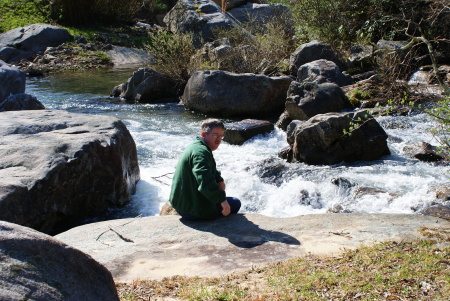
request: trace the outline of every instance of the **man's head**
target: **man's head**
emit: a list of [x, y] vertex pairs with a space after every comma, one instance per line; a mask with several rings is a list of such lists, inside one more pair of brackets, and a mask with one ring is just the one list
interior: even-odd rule
[[216, 150], [219, 146], [222, 140], [225, 131], [225, 127], [222, 121], [218, 119], [207, 119], [202, 122], [201, 129], [201, 136], [203, 140], [209, 147], [212, 151]]

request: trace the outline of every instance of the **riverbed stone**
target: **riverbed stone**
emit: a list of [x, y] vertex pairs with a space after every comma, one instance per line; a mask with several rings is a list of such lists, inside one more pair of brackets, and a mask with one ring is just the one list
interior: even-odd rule
[[264, 75], [248, 74], [239, 74], [215, 70], [217, 71], [196, 71], [190, 78], [184, 90], [182, 101], [184, 105], [187, 109], [195, 111], [199, 113], [217, 115], [224, 117], [231, 117], [244, 116], [248, 118], [264, 118], [270, 116], [278, 116], [283, 112], [287, 91], [292, 80], [290, 77], [269, 77]]
[[[1, 59], [9, 63], [14, 63], [19, 61], [22, 59], [29, 59], [39, 52], [43, 52], [48, 47], [54, 47], [62, 44], [71, 41], [73, 38], [67, 30], [63, 28], [46, 24], [32, 24], [27, 26], [16, 28], [0, 34], [0, 59]], [[15, 48], [15, 51], [10, 50]]]
[[448, 205], [441, 204], [437, 204], [425, 208], [420, 211], [420, 214], [437, 217], [448, 220], [450, 221], [450, 204]]
[[152, 103], [180, 102], [178, 98], [182, 93], [181, 86], [175, 81], [168, 76], [159, 72], [158, 72], [151, 68], [140, 68], [138, 71], [134, 72], [127, 82], [117, 86], [112, 91], [110, 96], [123, 99], [127, 102]]
[[284, 154], [286, 159], [290, 162], [303, 162], [307, 164], [319, 165], [323, 164], [328, 165], [342, 162], [367, 161], [375, 160], [390, 153], [387, 143], [387, 134], [377, 121], [369, 114], [364, 110], [347, 113], [334, 113], [320, 114], [313, 117], [306, 121], [298, 121], [294, 120], [288, 127], [287, 134], [287, 139], [290, 148], [288, 152]]
[[269, 133], [274, 130], [274, 125], [270, 122], [265, 120], [249, 119], [244, 120], [225, 124], [226, 129], [223, 140], [230, 144], [235, 145], [241, 145], [247, 141], [255, 136], [263, 134]]
[[26, 73], [15, 67], [8, 64], [1, 60], [0, 61], [0, 102], [3, 102], [6, 98], [12, 94], [25, 93], [26, 77]]
[[[196, 276], [221, 276], [240, 271], [258, 268], [274, 262], [305, 256], [309, 254], [318, 255], [337, 256], [345, 250], [384, 241], [408, 241], [426, 238], [420, 232], [421, 227], [429, 227], [436, 231], [449, 229], [450, 222], [436, 217], [408, 214], [350, 214], [315, 214], [284, 218], [269, 217], [257, 214], [235, 214], [210, 221], [185, 221], [178, 216], [156, 216], [131, 219], [123, 219], [94, 223], [74, 228], [55, 236], [55, 238], [90, 255], [108, 269], [116, 282], [131, 282], [138, 279], [160, 279], [177, 275]], [[124, 237], [110, 230], [110, 226]], [[441, 243], [450, 244], [448, 241]]]
[[28, 94], [22, 93], [18, 93], [20, 94], [15, 94], [8, 97], [2, 102], [0, 102], [0, 112], [5, 111], [31, 110], [42, 110], [46, 108], [35, 96]]
[[445, 160], [443, 159], [445, 158], [438, 153], [438, 148], [426, 142], [422, 141], [414, 144], [405, 146], [403, 149], [408, 156], [415, 158], [421, 161], [428, 162], [433, 162]]
[[109, 208], [123, 206], [129, 202], [140, 176], [135, 142], [124, 124], [114, 117], [72, 113], [56, 110], [31, 110], [29, 111], [10, 111], [0, 113], [0, 219], [35, 229], [48, 234], [58, 233], [80, 223], [81, 219], [100, 214]]
[[323, 84], [309, 82], [303, 83], [292, 81], [287, 92], [287, 97], [285, 105], [285, 114], [292, 120], [306, 120], [317, 115], [332, 112], [339, 112], [343, 110], [349, 110], [354, 108], [349, 101], [344, 92], [339, 86], [333, 83], [321, 83]]
[[94, 300], [114, 301], [119, 299], [111, 273], [103, 266], [90, 256], [49, 236], [29, 228], [6, 222], [0, 220], [0, 300], [17, 301], [25, 300], [46, 301], [50, 300], [54, 301], [63, 300], [67, 301]]

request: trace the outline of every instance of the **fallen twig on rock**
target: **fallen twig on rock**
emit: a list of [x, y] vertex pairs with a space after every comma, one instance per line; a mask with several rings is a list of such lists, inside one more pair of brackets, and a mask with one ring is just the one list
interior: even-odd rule
[[111, 231], [113, 231], [115, 233], [121, 238], [125, 241], [130, 242], [134, 242], [134, 241], [125, 237], [110, 225], [108, 225]]
[[330, 234], [339, 235], [337, 236], [342, 236], [350, 238], [352, 237], [349, 235], [351, 233], [342, 231], [340, 232], [329, 232]]
[[[98, 241], [101, 236], [105, 233], [109, 231], [113, 231], [115, 233], [122, 239], [125, 241], [130, 242], [134, 242], [134, 241], [125, 237], [116, 230], [110, 225], [108, 225], [109, 229], [99, 234], [96, 239]], [[121, 225], [119, 226], [124, 226], [132, 222], [137, 218], [143, 217], [141, 216], [143, 215], [139, 215], [135, 217], [135, 218], [128, 222]]]

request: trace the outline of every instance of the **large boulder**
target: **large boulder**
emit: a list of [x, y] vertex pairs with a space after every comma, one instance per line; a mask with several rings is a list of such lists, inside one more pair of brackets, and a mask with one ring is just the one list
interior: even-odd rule
[[25, 93], [26, 77], [26, 73], [22, 71], [15, 67], [11, 66], [3, 61], [0, 60], [0, 102], [3, 102], [6, 98], [12, 94]]
[[227, 12], [242, 24], [247, 27], [250, 27], [251, 32], [263, 32], [267, 29], [266, 25], [272, 22], [281, 26], [281, 27], [285, 33], [291, 36], [294, 34], [294, 27], [293, 18], [289, 7], [281, 4], [268, 4], [246, 3], [245, 5], [233, 8]]
[[0, 113], [0, 220], [11, 222], [51, 234], [59, 232], [79, 223], [80, 219], [96, 215], [112, 207], [122, 206], [128, 203], [135, 190], [135, 186], [140, 177], [135, 143], [125, 125], [119, 120], [113, 117], [69, 113], [65, 111], [49, 110], [35, 110], [33, 111], [12, 111]]
[[194, 33], [194, 43], [196, 47], [200, 47], [203, 44], [200, 42], [208, 42], [214, 40], [214, 31], [220, 29], [227, 29], [236, 24], [232, 19], [225, 14], [223, 14], [221, 8], [216, 3], [206, 0], [193, 1], [195, 0], [179, 0], [176, 4], [164, 17], [164, 21], [170, 31], [177, 34], [190, 33]]
[[293, 81], [290, 85], [287, 95], [285, 114], [292, 120], [307, 120], [316, 115], [332, 112], [339, 112], [346, 109], [352, 109], [353, 107], [347, 98], [343, 90], [335, 84], [329, 83], [318, 84], [309, 82], [301, 83]]
[[328, 82], [334, 83], [340, 86], [344, 86], [352, 84], [353, 80], [350, 75], [342, 73], [339, 68], [334, 62], [322, 59], [313, 61], [300, 66], [298, 70], [297, 76], [297, 80], [300, 82], [308, 81], [309, 82], [323, 83]]
[[0, 277], [0, 300], [17, 301], [23, 300], [46, 301], [50, 300], [55, 301], [103, 300], [110, 301], [119, 299], [111, 273], [102, 265], [96, 261], [92, 257], [49, 236], [26, 227], [6, 222], [0, 220], [0, 258], [1, 262]]
[[2, 102], [0, 102], [0, 112], [5, 111], [31, 110], [40, 110], [45, 109], [44, 105], [34, 96], [29, 94], [21, 93], [19, 94], [15, 94], [8, 97]]
[[14, 63], [19, 61], [22, 59], [29, 59], [39, 52], [43, 52], [48, 47], [54, 47], [72, 40], [73, 38], [67, 30], [63, 28], [46, 24], [33, 24], [27, 26], [13, 29], [4, 33], [0, 34], [0, 59], [1, 59], [9, 63]]
[[288, 127], [287, 138], [289, 145], [288, 151], [284, 153], [284, 158], [291, 162], [304, 162], [308, 164], [324, 164], [328, 165], [343, 162], [352, 162], [360, 160], [366, 161], [379, 159], [382, 156], [390, 154], [387, 144], [387, 134], [375, 119], [364, 110], [348, 113], [334, 113], [320, 114], [306, 121], [298, 121], [294, 120]]
[[115, 87], [111, 93], [111, 97], [119, 97], [128, 102], [151, 103], [176, 102], [179, 101], [178, 97], [182, 94], [180, 85], [168, 76], [158, 72], [150, 68], [141, 68], [130, 77], [127, 82]]
[[221, 71], [198, 71], [191, 76], [185, 88], [182, 98], [185, 107], [191, 110], [206, 114], [219, 115], [223, 117], [243, 116], [250, 117], [279, 116], [283, 110], [287, 91], [292, 80], [288, 77], [269, 77], [264, 75], [246, 74], [238, 74]]
[[334, 52], [329, 44], [315, 40], [301, 45], [290, 55], [290, 65], [289, 69], [291, 75], [296, 76], [298, 72], [298, 68], [303, 65], [313, 61], [323, 59], [334, 62], [339, 66], [342, 66], [342, 63]]

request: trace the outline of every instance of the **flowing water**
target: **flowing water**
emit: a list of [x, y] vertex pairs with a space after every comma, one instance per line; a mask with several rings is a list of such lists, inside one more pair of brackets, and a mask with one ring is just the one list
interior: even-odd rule
[[[448, 185], [448, 166], [421, 162], [407, 157], [403, 150], [404, 146], [424, 141], [437, 145], [427, 130], [434, 123], [423, 114], [409, 117], [381, 117], [377, 119], [389, 135], [389, 147], [392, 154], [376, 161], [328, 166], [312, 166], [299, 163], [289, 164], [277, 159], [277, 152], [287, 145], [285, 133], [278, 129], [267, 135], [255, 137], [241, 146], [234, 146], [223, 142], [214, 155], [227, 185], [227, 195], [240, 198], [243, 204], [242, 211], [262, 214], [274, 217], [285, 217], [326, 212], [331, 209], [343, 212], [392, 213], [413, 213], [434, 202], [436, 189]], [[200, 122], [206, 117], [186, 110], [181, 104], [126, 104], [108, 97], [113, 87], [124, 82], [136, 69], [114, 68], [105, 70], [70, 73], [36, 79], [28, 79], [26, 93], [34, 95], [49, 109], [66, 110], [70, 112], [107, 115], [121, 119], [130, 131], [137, 145], [141, 176], [136, 193], [127, 207], [111, 213], [111, 217], [157, 216], [161, 207], [168, 199], [172, 174], [179, 156], [186, 146], [192, 142], [199, 131]], [[357, 193], [363, 187], [373, 192], [363, 194]], [[334, 179], [340, 179], [341, 185], [333, 184]]]

